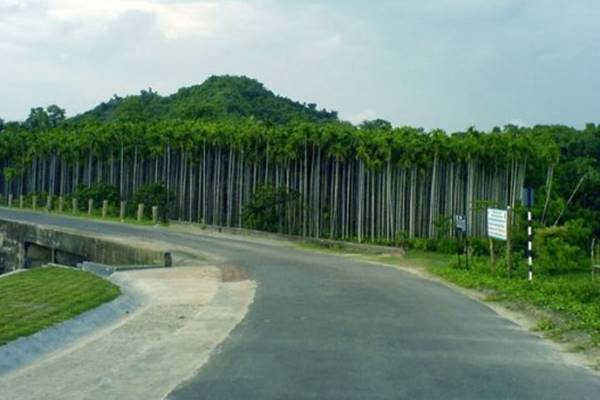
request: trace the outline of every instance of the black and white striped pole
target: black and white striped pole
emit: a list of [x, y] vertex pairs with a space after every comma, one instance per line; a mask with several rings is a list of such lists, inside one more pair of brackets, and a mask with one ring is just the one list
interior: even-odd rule
[[528, 264], [528, 280], [532, 282], [533, 276], [533, 268], [532, 245], [532, 239], [533, 235], [532, 228], [532, 215], [531, 210], [528, 210], [527, 214], [528, 226], [528, 246], [527, 250]]
[[528, 280], [532, 282], [533, 276], [533, 256], [532, 241], [533, 237], [532, 222], [532, 214], [531, 209], [533, 205], [534, 201], [534, 195], [533, 188], [523, 188], [523, 202], [527, 209], [527, 223], [528, 237], [527, 248], [528, 270]]

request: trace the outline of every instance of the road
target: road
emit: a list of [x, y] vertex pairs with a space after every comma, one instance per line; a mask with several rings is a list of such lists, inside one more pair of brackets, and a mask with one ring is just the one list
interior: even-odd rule
[[230, 263], [246, 268], [257, 284], [254, 302], [245, 318], [214, 353], [196, 376], [182, 383], [168, 396], [172, 399], [597, 399], [600, 392], [600, 379], [585, 369], [567, 364], [553, 346], [500, 316], [484, 305], [443, 285], [391, 268], [378, 267], [345, 257], [308, 252], [289, 245], [233, 237], [180, 233], [164, 228], [147, 228], [0, 209], [0, 217], [128, 237], [140, 237], [193, 247], [220, 257]]

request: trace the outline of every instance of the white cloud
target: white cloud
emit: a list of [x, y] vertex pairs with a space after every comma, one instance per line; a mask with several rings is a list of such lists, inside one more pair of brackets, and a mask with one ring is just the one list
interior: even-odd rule
[[376, 119], [378, 116], [377, 112], [371, 109], [367, 109], [355, 114], [354, 114], [349, 117], [349, 121], [353, 123], [354, 124], [359, 124], [365, 121]]
[[524, 120], [517, 118], [509, 121], [508, 124], [513, 125], [520, 127], [526, 127], [531, 125]]
[[164, 1], [150, 0], [52, 0], [45, 1], [33, 0], [20, 1], [11, 0], [0, 0], [0, 40], [5, 48], [9, 42], [13, 47], [25, 44], [41, 43], [54, 40], [83, 42], [87, 40], [91, 41], [106, 34], [112, 27], [128, 15], [139, 14], [146, 16], [150, 24], [145, 28], [157, 31], [164, 39], [171, 40], [190, 38], [211, 38], [240, 36], [261, 28], [272, 17], [254, 3], [237, 0]]
[[168, 39], [176, 39], [188, 37], [211, 37], [223, 35], [255, 22], [260, 16], [258, 10], [250, 4], [240, 1], [178, 1], [165, 3], [151, 0], [51, 0], [48, 6], [47, 15], [51, 20], [81, 24], [114, 22], [127, 13], [135, 12], [147, 14], [154, 19], [160, 32]]

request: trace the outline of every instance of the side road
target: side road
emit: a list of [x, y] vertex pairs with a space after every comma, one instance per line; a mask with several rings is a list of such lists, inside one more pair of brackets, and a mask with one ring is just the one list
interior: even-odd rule
[[[0, 376], [0, 397], [15, 400], [24, 399], [156, 399], [164, 397], [182, 381], [192, 376], [208, 359], [210, 353], [244, 317], [253, 299], [255, 286], [250, 280], [223, 282], [221, 269], [207, 266], [192, 266], [161, 269], [117, 272], [111, 277], [137, 305], [133, 311], [106, 327], [90, 335], [85, 335], [54, 353], [30, 362], [24, 367]], [[11, 354], [10, 343], [6, 349], [0, 348], [5, 356]]]

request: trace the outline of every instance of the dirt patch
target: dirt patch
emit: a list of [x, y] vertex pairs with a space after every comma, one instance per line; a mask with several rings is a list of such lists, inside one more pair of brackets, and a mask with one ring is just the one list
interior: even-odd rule
[[222, 282], [239, 282], [244, 281], [251, 280], [251, 276], [249, 272], [246, 267], [236, 265], [232, 264], [223, 264], [218, 266], [221, 272], [221, 278]]

